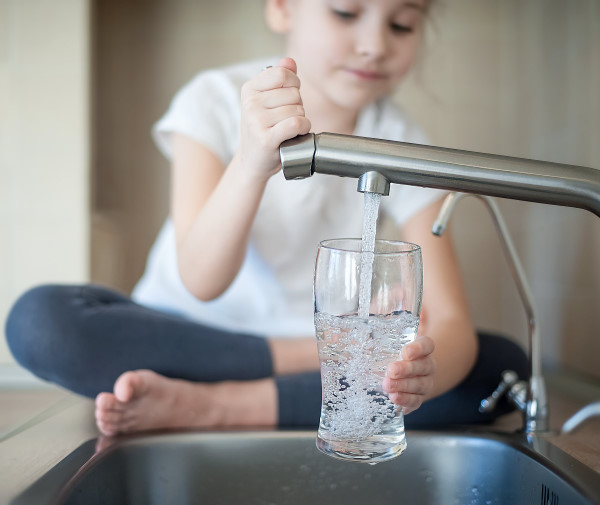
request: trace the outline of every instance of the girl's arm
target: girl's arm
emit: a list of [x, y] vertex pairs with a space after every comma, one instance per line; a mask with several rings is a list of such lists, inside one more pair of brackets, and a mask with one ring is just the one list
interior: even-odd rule
[[408, 221], [403, 228], [403, 239], [420, 245], [422, 249], [424, 273], [422, 306], [425, 317], [422, 333], [427, 336], [417, 339], [403, 349], [403, 360], [390, 364], [384, 386], [393, 402], [406, 407], [405, 411], [409, 412], [419, 407], [422, 402], [446, 392], [461, 382], [468, 374], [475, 362], [478, 348], [476, 336], [470, 319], [466, 297], [450, 234], [446, 231], [442, 237], [435, 237], [431, 232], [432, 225], [443, 202], [439, 201], [425, 209]]
[[206, 147], [181, 134], [174, 134], [171, 200], [171, 214], [175, 225], [179, 274], [188, 291], [201, 300], [214, 299], [225, 291], [238, 273], [245, 255], [249, 233], [268, 179], [280, 169], [279, 145], [285, 140], [310, 131], [310, 123], [305, 116], [299, 92], [299, 82], [294, 61], [286, 57], [278, 66], [264, 71], [244, 85], [242, 92], [242, 105], [240, 147], [227, 167]]

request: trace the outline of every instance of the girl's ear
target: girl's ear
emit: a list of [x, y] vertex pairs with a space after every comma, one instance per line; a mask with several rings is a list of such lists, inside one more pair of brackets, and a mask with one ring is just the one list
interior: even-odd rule
[[279, 34], [283, 34], [287, 33], [290, 27], [290, 5], [288, 0], [267, 0], [265, 8], [265, 13], [267, 24], [272, 31]]

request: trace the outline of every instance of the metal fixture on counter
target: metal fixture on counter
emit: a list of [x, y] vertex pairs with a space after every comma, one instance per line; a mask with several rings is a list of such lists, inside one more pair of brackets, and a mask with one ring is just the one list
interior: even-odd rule
[[[486, 205], [492, 217], [526, 311], [529, 325], [529, 355], [531, 362], [531, 376], [529, 384], [509, 374], [503, 374], [503, 380], [491, 397], [482, 402], [482, 409], [490, 409], [504, 391], [525, 415], [525, 430], [530, 433], [548, 430], [546, 392], [541, 371], [540, 339], [537, 331], [531, 294], [513, 245], [501, 215], [491, 196], [585, 209], [600, 217], [600, 170], [592, 168], [414, 144], [329, 133], [310, 133], [286, 141], [280, 145], [281, 166], [286, 179], [303, 179], [316, 173], [359, 178], [358, 191], [388, 195], [390, 183], [459, 191], [448, 196], [434, 226], [434, 233], [442, 234], [455, 204], [467, 193], [475, 194]], [[594, 403], [583, 415], [598, 414], [600, 406]], [[573, 425], [577, 425], [578, 419], [573, 419]]]
[[[358, 191], [389, 194], [389, 183], [435, 188], [474, 194], [486, 204], [494, 221], [529, 320], [529, 340], [532, 374], [529, 384], [508, 375], [495, 392], [496, 396], [505, 390], [514, 403], [524, 412], [526, 432], [539, 432], [547, 429], [547, 403], [544, 383], [541, 373], [541, 357], [539, 337], [537, 333], [531, 295], [504, 223], [491, 196], [585, 209], [600, 217], [600, 169], [481, 153], [401, 142], [327, 133], [302, 135], [284, 142], [279, 146], [283, 173], [286, 179], [300, 179], [309, 177], [316, 173], [359, 178]], [[453, 207], [461, 197], [455, 194], [448, 197], [445, 212], [447, 221]], [[487, 407], [494, 402], [496, 397], [492, 394]]]
[[428, 187], [521, 200], [581, 208], [594, 213], [600, 217], [600, 170], [584, 167], [415, 144], [327, 133], [303, 135], [284, 142], [279, 148], [284, 177], [288, 179], [299, 179], [309, 177], [317, 173], [359, 178], [367, 172], [377, 172], [390, 183]]
[[[542, 372], [540, 336], [536, 321], [533, 297], [522, 266], [503, 218], [495, 201], [490, 197], [482, 195], [471, 195], [482, 201], [488, 210], [499, 236], [501, 245], [526, 313], [528, 325], [528, 341], [531, 375], [529, 382], [519, 379], [516, 373], [512, 371], [505, 371], [502, 375], [502, 380], [491, 396], [482, 401], [479, 408], [480, 412], [491, 412], [502, 395], [506, 394], [509, 399], [524, 415], [524, 428], [527, 433], [541, 432], [548, 430], [548, 408], [546, 390]], [[459, 201], [467, 195], [463, 193], [451, 193], [445, 199], [432, 229], [433, 234], [441, 236], [446, 229], [452, 212]]]

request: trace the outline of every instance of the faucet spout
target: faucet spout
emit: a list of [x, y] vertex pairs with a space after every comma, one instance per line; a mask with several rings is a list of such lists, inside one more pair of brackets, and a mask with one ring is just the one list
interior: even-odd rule
[[375, 171], [369, 171], [371, 172], [366, 172], [359, 177], [358, 186], [358, 191], [364, 193], [376, 193], [385, 196], [389, 195], [390, 183], [383, 175]]
[[376, 172], [392, 183], [396, 183], [558, 205], [582, 208], [592, 212], [600, 217], [600, 170], [592, 168], [451, 149], [329, 133], [303, 135], [282, 143], [280, 153], [283, 172], [286, 179], [296, 179], [309, 177], [316, 173], [358, 178], [369, 172]]

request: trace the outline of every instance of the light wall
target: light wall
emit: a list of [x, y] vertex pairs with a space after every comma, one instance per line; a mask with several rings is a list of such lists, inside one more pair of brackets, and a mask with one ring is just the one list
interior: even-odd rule
[[168, 211], [169, 193], [169, 166], [152, 142], [150, 132], [153, 123], [165, 112], [174, 93], [200, 69], [227, 64], [257, 56], [280, 54], [282, 42], [267, 29], [262, 12], [263, 0], [227, 0], [216, 2], [186, 0], [141, 2], [117, 0], [98, 0], [95, 4], [94, 29], [94, 64], [95, 154], [93, 158], [92, 279], [128, 293], [141, 275], [148, 251]]
[[[262, 15], [263, 0], [222, 0], [214, 3], [195, 0], [95, 0], [93, 11], [93, 58], [86, 61], [85, 2], [74, 1], [0, 1], [0, 89], [10, 86], [17, 99], [0, 92], [1, 107], [28, 106], [21, 80], [20, 63], [15, 59], [15, 41], [8, 53], [2, 22], [10, 27], [10, 38], [26, 46], [51, 29], [55, 42], [29, 54], [29, 67], [39, 82], [53, 82], [53, 75], [73, 73], [64, 86], [51, 86], [55, 99], [29, 110], [24, 120], [0, 114], [2, 181], [1, 222], [11, 245], [0, 248], [2, 280], [10, 279], [0, 301], [5, 307], [24, 286], [41, 281], [85, 279], [88, 257], [85, 218], [85, 170], [89, 145], [85, 93], [88, 62], [92, 61], [94, 122], [91, 184], [92, 194], [91, 279], [128, 292], [142, 273], [146, 254], [168, 210], [169, 166], [150, 141], [150, 126], [165, 110], [174, 92], [200, 69], [282, 52], [281, 40], [267, 31]], [[598, 3], [592, 0], [439, 0], [421, 64], [398, 92], [397, 100], [425, 128], [436, 145], [600, 168], [600, 15]], [[599, 379], [600, 329], [600, 221], [585, 211], [501, 199], [500, 204], [531, 284], [538, 310], [546, 366], [562, 366]], [[489, 219], [479, 202], [468, 199], [459, 204], [451, 224], [476, 326], [501, 332], [525, 343], [525, 317]], [[14, 21], [26, 18], [29, 35], [15, 36]], [[61, 15], [64, 23], [54, 29], [40, 21], [51, 15]], [[44, 192], [34, 194], [30, 181], [39, 176]], [[39, 151], [27, 150], [34, 133]], [[52, 128], [58, 117], [63, 130]], [[62, 156], [55, 156], [57, 145], [62, 146]], [[48, 243], [59, 253], [48, 253]], [[21, 230], [35, 230], [24, 236]]]
[[[3, 328], [8, 310], [18, 295], [31, 286], [48, 282], [83, 282], [89, 280], [89, 205], [88, 200], [90, 132], [89, 127], [89, 6], [87, 0], [0, 0], [0, 320]], [[0, 338], [0, 364], [12, 361], [4, 339]]]

